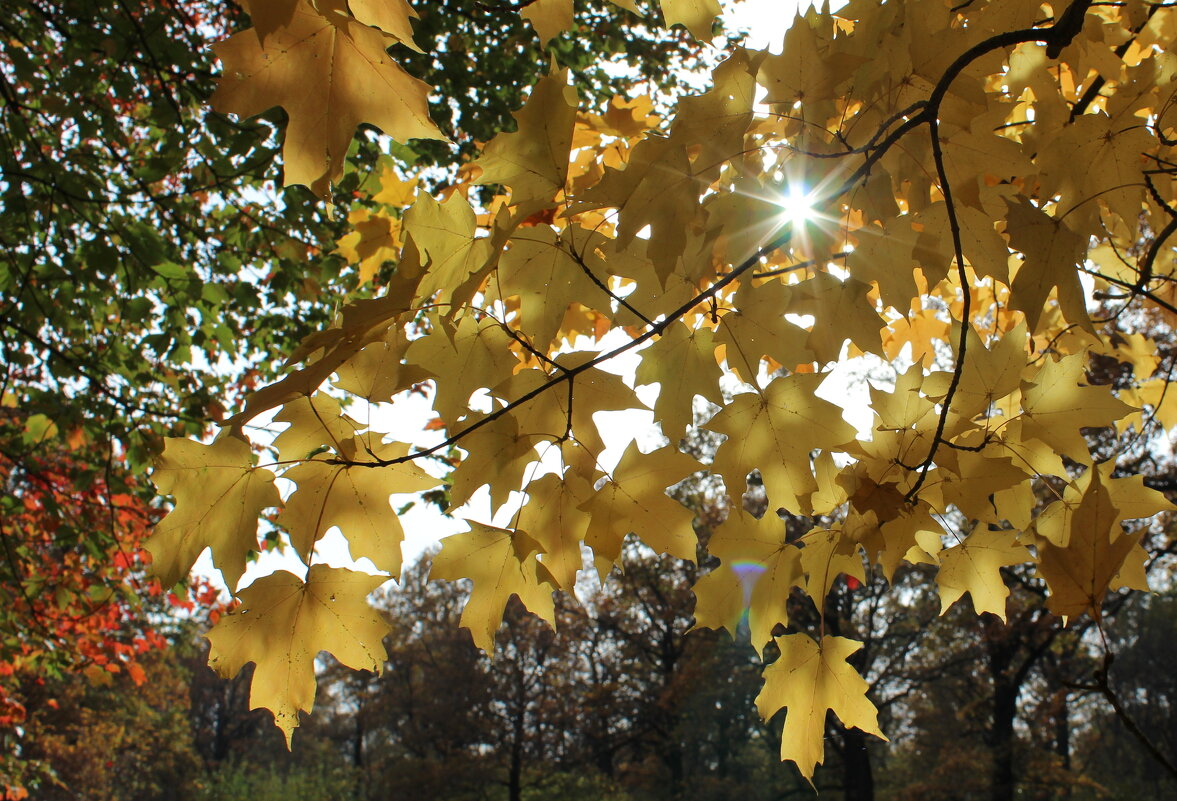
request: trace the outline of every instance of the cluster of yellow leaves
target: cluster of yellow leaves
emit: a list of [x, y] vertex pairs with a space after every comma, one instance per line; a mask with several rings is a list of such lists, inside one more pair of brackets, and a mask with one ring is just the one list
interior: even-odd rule
[[[787, 634], [789, 599], [807, 595], [819, 610], [840, 576], [893, 575], [904, 563], [934, 566], [944, 609], [968, 595], [976, 611], [1005, 616], [1005, 568], [1034, 564], [1058, 616], [1097, 615], [1108, 590], [1147, 587], [1138, 520], [1174, 508], [1164, 497], [1091, 454], [1084, 430], [1139, 431], [1153, 420], [1177, 423], [1155, 340], [1089, 317], [1089, 291], [1118, 287], [1147, 301], [1137, 317], [1164, 332], [1172, 310], [1159, 286], [1175, 277], [1170, 248], [1149, 245], [1177, 214], [1169, 165], [1175, 162], [1177, 62], [1165, 48], [1177, 32], [1177, 10], [1141, 1], [1078, 7], [1082, 26], [1031, 2], [854, 1], [835, 13], [813, 11], [793, 24], [779, 56], [737, 47], [714, 71], [710, 90], [681, 99], [671, 120], [658, 119], [644, 100], [613, 101], [603, 114], [585, 111], [562, 70], [541, 79], [518, 114], [518, 131], [496, 137], [464, 174], [470, 183], [505, 187], [490, 209], [473, 208], [459, 184], [438, 200], [387, 172], [376, 210], [357, 213], [340, 248], [368, 278], [390, 259], [396, 271], [381, 297], [347, 305], [335, 327], [313, 334], [293, 356], [290, 375], [257, 393], [213, 445], [170, 441], [155, 479], [177, 502], [150, 545], [166, 582], [181, 577], [206, 545], [233, 587], [257, 541], [257, 512], [280, 504], [273, 470], [296, 486], [277, 519], [305, 562], [328, 529], [338, 526], [353, 551], [396, 576], [402, 532], [388, 497], [439, 485], [414, 463], [453, 445], [466, 454], [447, 479], [454, 511], [485, 487], [493, 510], [516, 509], [505, 528], [471, 519], [469, 532], [445, 539], [433, 575], [474, 584], [462, 621], [488, 653], [509, 596], [551, 620], [553, 591], [571, 592], [586, 563], [607, 576], [631, 533], [655, 551], [696, 559], [692, 515], [666, 489], [702, 470], [721, 477], [736, 510], [755, 470], [773, 508], [810, 521], [809, 531], [791, 541], [779, 516], [733, 512], [708, 543], [720, 565], [697, 582], [697, 625], [736, 630], [745, 613], [753, 646], [780, 648], [757, 704], [766, 716], [787, 707], [782, 751], [808, 778], [821, 760], [825, 712], [881, 737], [865, 683], [845, 660], [858, 645], [839, 637]], [[220, 46], [227, 73], [216, 104], [245, 115], [280, 102], [288, 110], [287, 179], [323, 187], [337, 173], [351, 128], [362, 119], [397, 137], [435, 135], [421, 115], [380, 119], [362, 103], [379, 90], [391, 109], [424, 108], [419, 88], [382, 55], [387, 42], [409, 44], [406, 7], [299, 3], [273, 4], [258, 26]], [[238, 592], [246, 609], [213, 629], [214, 663], [227, 671], [256, 660], [254, 704], [271, 707], [287, 733], [313, 699], [312, 650], [324, 647], [349, 663], [379, 668], [379, 628], [358, 607], [378, 579], [312, 566], [306, 583], [280, 573]], [[440, 447], [413, 450], [343, 412], [338, 396], [388, 404], [425, 380], [448, 438]], [[894, 386], [870, 388], [870, 430], [856, 431], [832, 397], [837, 365], [858, 357], [896, 364]], [[608, 411], [646, 409], [634, 388], [658, 385], [651, 413], [670, 442], [647, 453], [609, 427]], [[379, 77], [348, 68], [346, 83], [325, 77], [312, 103], [283, 94], [304, 62], [344, 64], [358, 51]], [[256, 465], [237, 425], [279, 407], [278, 463]], [[570, 2], [539, 0], [524, 12], [544, 39], [570, 24]], [[705, 36], [716, 9], [706, 3], [663, 0], [667, 19]], [[695, 422], [723, 439], [707, 466], [675, 446]], [[1093, 358], [1131, 365], [1132, 377], [1116, 388], [1089, 380]], [[781, 199], [795, 186], [812, 198], [817, 214], [804, 222], [783, 215]], [[631, 382], [607, 370], [611, 359], [634, 352], [641, 360]], [[708, 421], [696, 419], [697, 396], [721, 408]], [[614, 465], [601, 455], [620, 435], [624, 453]]]

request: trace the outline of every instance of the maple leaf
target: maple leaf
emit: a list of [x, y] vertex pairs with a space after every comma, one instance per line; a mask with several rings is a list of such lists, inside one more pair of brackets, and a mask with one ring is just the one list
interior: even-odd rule
[[[539, 390], [551, 384], [553, 374], [537, 369], [520, 371], [494, 388], [492, 394], [505, 399], [522, 397], [530, 393], [540, 391], [537, 397], [518, 406], [514, 413], [521, 426], [537, 440], [556, 441], [567, 435], [590, 452], [598, 455], [605, 447], [601, 433], [608, 427], [595, 417], [597, 412], [630, 409], [639, 404], [634, 392], [617, 376], [595, 367], [577, 373], [568, 390], [561, 394]], [[580, 368], [596, 354], [589, 352], [562, 355], [553, 362], [556, 371]]]
[[598, 564], [613, 564], [620, 558], [622, 543], [627, 534], [634, 533], [650, 548], [689, 561], [694, 561], [697, 539], [691, 525], [691, 513], [666, 493], [667, 489], [700, 467], [697, 462], [672, 446], [662, 448], [650, 454], [642, 454], [632, 442], [609, 478], [580, 508], [590, 515], [590, 523], [584, 540], [598, 556]]
[[[468, 454], [451, 474], [450, 511], [456, 509], [468, 501], [479, 488], [489, 484], [492, 507], [496, 510], [505, 503], [509, 492], [521, 489], [528, 466], [538, 458], [533, 447], [538, 438], [521, 431], [516, 416], [505, 413], [464, 436], [461, 443]], [[465, 422], [472, 424], [479, 421], [482, 416], [473, 416]]]
[[719, 382], [722, 372], [715, 358], [716, 345], [713, 332], [707, 327], [691, 329], [684, 325], [670, 325], [649, 348], [637, 369], [635, 379], [638, 384], [658, 384], [660, 388], [658, 398], [654, 405], [655, 417], [662, 425], [663, 432], [674, 442], [684, 435], [687, 426], [693, 422], [693, 398], [697, 393], [718, 406], [724, 401], [719, 390]]
[[344, 414], [339, 400], [320, 392], [312, 396], [300, 398], [285, 404], [275, 417], [275, 421], [289, 423], [289, 427], [275, 437], [273, 445], [278, 451], [280, 460], [289, 461], [304, 459], [312, 452], [324, 446], [334, 446], [338, 448], [340, 442], [351, 438], [362, 426], [356, 421]]
[[590, 519], [590, 515], [580, 508], [593, 494], [592, 485], [585, 479], [570, 471], [564, 475], [548, 474], [528, 484], [525, 489], [530, 499], [519, 512], [518, 526], [529, 532], [542, 551], [540, 558], [555, 584], [561, 589], [570, 592], [574, 591], [577, 574], [583, 563], [581, 548]]
[[816, 355], [816, 360], [822, 363], [838, 360], [843, 344], [847, 338], [865, 352], [879, 352], [881, 348], [880, 331], [884, 326], [868, 296], [869, 285], [854, 278], [841, 280], [828, 273], [821, 272], [806, 280], [788, 287], [786, 312], [813, 315], [815, 319], [806, 344]]
[[[1107, 592], [1121, 586], [1116, 580], [1125, 566], [1125, 561], [1138, 546], [1138, 538], [1124, 533], [1119, 522], [1122, 513], [1114, 505], [1099, 469], [1092, 467], [1088, 486], [1071, 518], [1065, 547], [1060, 547], [1047, 540], [1041, 545], [1038, 569], [1050, 589], [1047, 606], [1066, 620], [1088, 612], [1098, 621], [1103, 600]], [[1134, 588], [1148, 590], [1146, 585]]]
[[401, 143], [411, 138], [446, 139], [429, 119], [427, 104], [429, 86], [405, 73], [384, 51], [389, 42], [380, 32], [336, 13], [325, 17], [303, 2], [294, 8], [288, 24], [276, 28], [261, 42], [256, 32], [244, 31], [214, 46], [225, 72], [211, 102], [218, 111], [249, 117], [281, 105], [289, 117], [283, 149], [285, 184], [304, 184], [321, 197], [327, 194], [329, 184], [342, 174], [344, 158], [357, 125], [365, 122], [376, 126]]
[[401, 326], [391, 326], [380, 339], [365, 345], [335, 368], [336, 377], [332, 382], [335, 387], [373, 402], [389, 402], [398, 393], [429, 377], [426, 372], [412, 365], [403, 364], [410, 342]]
[[420, 17], [406, 0], [347, 0], [347, 6], [358, 22], [375, 27], [417, 52], [423, 52], [413, 41], [413, 32], [410, 20]]
[[819, 642], [804, 634], [792, 634], [774, 639], [781, 655], [764, 670], [764, 686], [755, 701], [761, 715], [766, 720], [782, 709], [787, 709], [781, 741], [781, 759], [795, 762], [802, 775], [811, 783], [815, 766], [824, 762], [826, 711], [833, 711], [846, 727], [855, 727], [886, 740], [877, 724], [877, 709], [866, 696], [868, 684], [845, 660], [862, 647], [862, 643], [841, 637], [823, 636]]
[[187, 575], [199, 555], [207, 546], [212, 549], [213, 563], [221, 572], [228, 587], [235, 587], [244, 572], [248, 553], [258, 549], [258, 516], [263, 509], [281, 504], [272, 471], [254, 466], [250, 447], [246, 442], [231, 435], [223, 435], [209, 445], [178, 438], [167, 439], [152, 476], [158, 492], [175, 496], [176, 506], [157, 526], [145, 545], [152, 555], [153, 570], [163, 586], [170, 587]]
[[402, 179], [394, 169], [386, 166], [380, 177], [381, 190], [372, 196], [372, 202], [402, 209], [411, 206], [415, 199], [420, 184], [416, 176], [407, 180]]
[[431, 317], [432, 330], [428, 335], [412, 341], [405, 353], [406, 362], [419, 368], [422, 375], [435, 376], [434, 408], [442, 419], [451, 425], [468, 413], [470, 397], [477, 389], [494, 387], [510, 376], [514, 367], [519, 363], [509, 348], [513, 341], [500, 325], [491, 320], [478, 321], [471, 317], [463, 317], [456, 325], [443, 318]]
[[750, 602], [749, 586], [755, 579], [760, 566], [740, 567], [724, 562], [698, 578], [691, 589], [696, 599], [693, 628], [724, 629], [734, 638], [738, 636], [740, 624], [749, 608]]
[[554, 620], [553, 592], [557, 586], [547, 570], [535, 557], [541, 546], [523, 531], [502, 529], [467, 519], [471, 531], [449, 536], [442, 541], [442, 549], [433, 559], [430, 577], [454, 581], [468, 579], [473, 582], [473, 589], [461, 616], [460, 625], [470, 630], [476, 645], [488, 654], [494, 653], [494, 636], [502, 621], [503, 612], [511, 596], [516, 596], [529, 611], [550, 622]]
[[977, 613], [990, 612], [1004, 620], [1006, 619], [1006, 602], [1009, 592], [999, 571], [1001, 567], [1013, 566], [1029, 561], [1031, 555], [1025, 547], [1017, 542], [1017, 532], [1003, 530], [991, 530], [983, 524], [978, 524], [966, 538], [939, 554], [940, 566], [937, 578], [941, 601], [941, 615], [967, 592]]
[[837, 449], [854, 440], [854, 429], [842, 419], [840, 408], [815, 396], [814, 392], [826, 377], [820, 374], [794, 374], [775, 379], [763, 392], [739, 394], [707, 424], [707, 428], [728, 437], [716, 454], [714, 468], [724, 476], [729, 493], [738, 497], [746, 490], [746, 476], [754, 469], [760, 469], [765, 488], [772, 503], [796, 511], [809, 507], [808, 497], [817, 487], [810, 465], [810, 452], [817, 449]]
[[672, 128], [671, 139], [690, 141], [699, 152], [694, 158], [696, 177], [706, 182], [719, 175], [721, 165], [743, 151], [745, 134], [751, 121], [756, 87], [754, 76], [762, 55], [739, 47], [712, 71], [713, 87], [705, 93], [681, 98]]
[[1109, 460], [1096, 465], [1064, 488], [1062, 498], [1050, 504], [1040, 512], [1034, 522], [1034, 533], [1060, 548], [1065, 548], [1069, 545], [1071, 533], [1076, 525], [1074, 516], [1090, 488], [1093, 476], [1097, 475], [1117, 511], [1115, 523], [1122, 523], [1128, 520], [1150, 518], [1159, 513], [1177, 509], [1163, 494], [1144, 485], [1142, 476], [1112, 477], [1116, 466], [1114, 460]]
[[454, 193], [443, 203], [438, 203], [431, 195], [420, 193], [414, 205], [404, 213], [403, 227], [427, 260], [428, 268], [417, 288], [418, 298], [427, 299], [440, 290], [439, 302], [451, 304], [455, 307], [468, 300], [489, 270], [491, 257], [490, 241], [478, 236], [475, 214], [468, 201], [459, 193]]
[[[401, 544], [404, 534], [398, 518], [390, 506], [389, 495], [396, 493], [413, 493], [431, 489], [441, 483], [410, 462], [379, 467], [333, 463], [321, 457], [301, 462], [283, 473], [283, 478], [295, 483], [298, 487], [289, 497], [277, 521], [289, 531], [292, 545], [305, 562], [309, 562], [316, 542], [333, 526], [338, 527], [348, 542], [352, 559], [369, 558], [378, 569], [398, 576], [401, 568]], [[372, 458], [393, 459], [404, 457], [409, 449], [401, 444], [377, 445], [370, 450]], [[367, 444], [356, 440], [342, 442], [341, 450], [345, 456], [356, 454], [363, 461]]]
[[949, 504], [954, 505], [970, 519], [981, 520], [998, 524], [1001, 520], [995, 513], [990, 497], [1031, 479], [1020, 460], [1012, 459], [1008, 450], [1000, 445], [985, 445], [980, 434], [972, 431], [972, 436], [963, 438], [956, 444], [977, 450], [950, 449], [949, 453], [937, 454], [938, 466], [935, 477], [928, 482], [929, 492], [924, 496], [934, 508], [944, 508]]
[[1086, 249], [1086, 240], [1066, 226], [1065, 221], [1053, 217], [1024, 200], [1009, 206], [1007, 229], [1012, 247], [1024, 253], [1026, 258], [1015, 275], [1011, 287], [1010, 302], [1013, 307], [1025, 312], [1030, 332], [1036, 332], [1048, 296], [1052, 289], [1056, 289], [1059, 306], [1066, 319], [1077, 324], [1090, 327], [1083, 291], [1075, 267], [1082, 262]]
[[757, 76], [758, 82], [768, 90], [764, 102], [771, 104], [784, 104], [790, 108], [797, 102], [815, 104], [832, 96], [833, 87], [839, 82], [848, 64], [822, 58], [826, 43], [821, 41], [818, 26], [812, 25], [798, 13], [786, 32], [781, 54], [771, 54], [765, 58]]
[[1080, 433], [1080, 428], [1111, 426], [1116, 420], [1132, 411], [1131, 407], [1112, 395], [1109, 386], [1084, 386], [1086, 354], [1077, 353], [1058, 360], [1046, 359], [1034, 379], [1023, 383], [1022, 404], [1024, 415], [1022, 426], [1023, 436], [1035, 438], [1077, 461], [1086, 462], [1090, 459], [1086, 442]]
[[[785, 522], [774, 513], [768, 513], [758, 520], [740, 509], [710, 539], [707, 550], [721, 558], [730, 572], [711, 576], [731, 575], [742, 589], [742, 610], [747, 609], [751, 643], [759, 653], [772, 638], [772, 631], [778, 625], [788, 625], [787, 605], [791, 588], [802, 583], [801, 550], [787, 542]], [[707, 609], [706, 587], [698, 605]], [[729, 619], [721, 624], [734, 630], [734, 622]]]
[[365, 600], [386, 578], [318, 564], [311, 566], [305, 581], [284, 569], [258, 579], [238, 593], [242, 607], [224, 615], [206, 636], [210, 643], [209, 665], [222, 677], [231, 678], [248, 662], [255, 663], [250, 695], [250, 709], [267, 708], [273, 712], [276, 726], [283, 731], [289, 749], [293, 731], [299, 724], [299, 711], [311, 712], [316, 694], [315, 661], [320, 651], [327, 651], [346, 666], [380, 673], [387, 655], [381, 641], [391, 628]]
[[537, 227], [516, 235], [511, 248], [502, 257], [497, 276], [502, 299], [514, 296], [520, 297], [520, 326], [531, 334], [532, 345], [542, 350], [548, 349], [560, 328], [569, 305], [576, 302], [607, 307], [611, 298], [588, 275], [597, 259], [593, 254], [594, 246], [602, 240], [599, 235], [574, 227], [560, 233], [548, 227]]
[[803, 588], [820, 610], [824, 609], [825, 601], [837, 577], [844, 574], [852, 577], [861, 583], [867, 581], [858, 542], [843, 529], [813, 529], [801, 539], [800, 567], [805, 577]]
[[882, 301], [887, 305], [903, 310], [918, 293], [914, 276], [914, 269], [917, 263], [914, 254], [918, 234], [912, 227], [910, 219], [903, 215], [881, 221], [881, 225], [871, 225], [860, 228], [853, 233], [855, 247], [846, 262], [858, 280], [871, 281], [877, 284]]
[[[1026, 367], [1026, 325], [1019, 325], [988, 346], [984, 346], [975, 329], [970, 327], [966, 334], [969, 369], [963, 372], [953, 395], [952, 411], [955, 419], [965, 422], [988, 410], [990, 406], [1019, 388], [1022, 374]], [[944, 398], [953, 379], [950, 373], [938, 372], [925, 377], [921, 390], [930, 398], [937, 400]]]
[[336, 252], [350, 263], [358, 265], [359, 281], [363, 283], [371, 282], [386, 261], [394, 261], [402, 246], [399, 220], [385, 214], [371, 213], [365, 210], [357, 210], [349, 215], [349, 221], [355, 226], [353, 231], [338, 239]]
[[1064, 215], [1088, 199], [1099, 198], [1126, 223], [1134, 225], [1141, 209], [1145, 188], [1142, 172], [1145, 162], [1141, 155], [1149, 151], [1156, 142], [1150, 127], [1133, 124], [1126, 125], [1120, 130], [1115, 130], [1117, 122], [1104, 114], [1085, 114], [1060, 129], [1056, 136], [1043, 142], [1037, 161], [1043, 177], [1043, 188], [1049, 195], [1060, 195], [1059, 206]]
[[695, 38], [701, 41], [710, 41], [712, 37], [712, 22], [723, 11], [717, 0], [659, 0], [667, 28], [679, 23], [687, 28]]
[[767, 357], [786, 367], [792, 367], [813, 362], [817, 358], [807, 344], [809, 333], [799, 326], [781, 320], [781, 311], [788, 302], [792, 288], [775, 279], [758, 285], [749, 283], [742, 286], [736, 295], [735, 302], [739, 310], [723, 316], [716, 341], [724, 345], [729, 368], [753, 381], [758, 374], [761, 357]]
[[693, 174], [688, 154], [684, 147], [671, 139], [660, 137], [647, 137], [635, 147], [623, 169], [607, 168], [601, 181], [580, 196], [573, 209], [578, 212], [607, 206], [619, 209], [618, 246], [629, 246], [640, 231], [649, 226], [650, 236], [644, 251], [652, 260], [663, 284], [674, 269], [687, 244], [681, 232], [689, 227], [698, 210], [700, 186]]
[[500, 134], [488, 143], [474, 165], [483, 171], [475, 182], [481, 184], [505, 184], [512, 189], [511, 204], [524, 206], [528, 213], [547, 205], [565, 187], [569, 166], [569, 156], [578, 102], [576, 89], [568, 84], [567, 70], [554, 71], [536, 84], [523, 108], [513, 113], [519, 125], [517, 132]]
[[[337, 370], [347, 364], [350, 358], [373, 342], [389, 336], [389, 328], [406, 311], [410, 287], [398, 287], [406, 292], [392, 291], [382, 297], [355, 301], [343, 308], [339, 325], [308, 336], [290, 358], [292, 364], [314, 355], [307, 366], [292, 371], [283, 378], [252, 393], [246, 403], [243, 411], [227, 419], [223, 424], [230, 426], [239, 425], [268, 410], [286, 403], [300, 396], [312, 395]], [[409, 284], [415, 284], [414, 278]]]
[[573, 22], [573, 0], [535, 0], [521, 9], [520, 15], [531, 23], [539, 37], [541, 43], [545, 43], [571, 27]]

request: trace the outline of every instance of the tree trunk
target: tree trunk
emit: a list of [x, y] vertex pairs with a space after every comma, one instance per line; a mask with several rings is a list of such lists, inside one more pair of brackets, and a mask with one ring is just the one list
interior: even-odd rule
[[863, 732], [857, 729], [849, 729], [842, 727], [842, 756], [844, 797], [845, 801], [874, 801], [874, 786], [867, 737]]
[[[1055, 732], [1055, 753], [1060, 757], [1061, 767], [1069, 773], [1071, 769], [1070, 748], [1071, 731], [1069, 724], [1069, 710], [1068, 695], [1066, 689], [1062, 689], [1057, 692], [1054, 712]], [[1071, 784], [1065, 780], [1059, 791], [1059, 799], [1071, 799]]]
[[1018, 688], [1007, 681], [1005, 676], [1000, 673], [994, 673], [994, 708], [991, 732], [992, 772], [991, 801], [1014, 801], [1015, 779], [1013, 766], [1014, 746], [1014, 722], [1016, 717]]
[[521, 706], [513, 722], [513, 741], [511, 747], [511, 754], [508, 779], [508, 801], [521, 801], [522, 779], [523, 747], [524, 743], [526, 710]]

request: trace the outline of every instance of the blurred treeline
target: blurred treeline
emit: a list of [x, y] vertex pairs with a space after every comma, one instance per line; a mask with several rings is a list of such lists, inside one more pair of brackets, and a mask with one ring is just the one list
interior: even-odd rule
[[[316, 801], [373, 799], [627, 801], [808, 798], [813, 792], [790, 766], [778, 762], [780, 718], [765, 725], [754, 711], [761, 661], [745, 640], [709, 630], [691, 631], [693, 567], [633, 549], [604, 586], [586, 586], [580, 606], [564, 600], [555, 632], [513, 604], [492, 661], [481, 654], [457, 623], [465, 593], [460, 585], [426, 581], [427, 558], [379, 600], [392, 622], [387, 670], [379, 677], [324, 662], [316, 712], [303, 720], [289, 755], [267, 712], [248, 710], [248, 671], [227, 682], [204, 667], [203, 641], [192, 626], [178, 626], [173, 649], [145, 657], [148, 681], [137, 687], [123, 677], [98, 686], [82, 676], [27, 678], [19, 690], [26, 709], [20, 758], [41, 761], [51, 772], [30, 797], [103, 801]], [[1011, 572], [1008, 624], [958, 605], [940, 618], [939, 601], [916, 580], [839, 589], [830, 595], [827, 625], [866, 641], [858, 667], [869, 678], [889, 744], [827, 721], [826, 762], [814, 778], [822, 799], [954, 800], [1175, 798], [1177, 785], [1127, 730], [1094, 685], [1105, 654], [1099, 632], [1081, 621], [1066, 629], [1044, 609], [1033, 578]], [[1161, 753], [1177, 756], [1176, 594], [1158, 594], [1111, 602], [1103, 633], [1116, 656], [1110, 682], [1127, 711]], [[793, 622], [803, 629], [816, 615], [799, 604]]]

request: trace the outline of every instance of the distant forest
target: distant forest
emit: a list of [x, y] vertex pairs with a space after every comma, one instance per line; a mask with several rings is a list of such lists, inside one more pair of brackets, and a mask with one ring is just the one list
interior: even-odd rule
[[[747, 642], [693, 626], [692, 566], [633, 548], [603, 587], [586, 588], [583, 608], [564, 604], [555, 632], [513, 603], [492, 662], [457, 624], [466, 590], [459, 584], [426, 581], [428, 559], [408, 570], [401, 587], [380, 596], [395, 631], [386, 641], [391, 658], [382, 678], [324, 662], [316, 713], [305, 718], [289, 755], [266, 710], [248, 711], [249, 669], [232, 681], [219, 680], [205, 665], [204, 646], [194, 623], [173, 630], [174, 647], [143, 656], [147, 680], [137, 688], [124, 673], [101, 685], [77, 674], [23, 681], [20, 693], [29, 712], [23, 758], [41, 763], [45, 779], [35, 797], [44, 799], [317, 801], [375, 799], [624, 801], [812, 798], [813, 792], [792, 766], [778, 761], [780, 721], [761, 722], [752, 701], [760, 687], [761, 662]], [[1014, 581], [1007, 623], [958, 606], [939, 618], [939, 601], [914, 574], [894, 593], [868, 583], [832, 594], [826, 622], [866, 642], [857, 666], [869, 680], [890, 744], [827, 720], [827, 763], [814, 777], [821, 799], [963, 801], [1177, 798], [1177, 785], [1124, 727], [1094, 685], [1104, 657], [1086, 622], [1062, 630], [1030, 580]], [[1115, 658], [1110, 678], [1133, 721], [1162, 753], [1177, 756], [1177, 675], [1171, 669], [1177, 637], [1177, 595], [1134, 595], [1108, 604], [1105, 626]]]

